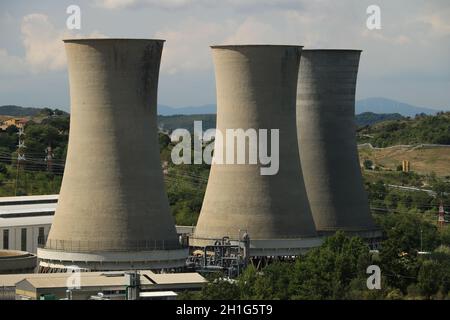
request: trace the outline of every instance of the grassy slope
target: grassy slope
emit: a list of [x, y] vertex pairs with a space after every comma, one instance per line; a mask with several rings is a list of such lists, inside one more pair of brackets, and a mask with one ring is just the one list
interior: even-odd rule
[[380, 149], [372, 149], [368, 147], [360, 147], [359, 150], [360, 160], [362, 164], [364, 160], [368, 159], [372, 160], [374, 164], [386, 170], [396, 170], [397, 166], [401, 164], [402, 160], [408, 160], [412, 171], [422, 174], [429, 174], [434, 171], [439, 176], [450, 176], [450, 146], [446, 148], [424, 147], [408, 147], [396, 146], [396, 147]]

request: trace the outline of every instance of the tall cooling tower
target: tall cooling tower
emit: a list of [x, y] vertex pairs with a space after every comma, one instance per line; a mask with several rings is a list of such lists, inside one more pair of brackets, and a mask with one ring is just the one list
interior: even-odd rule
[[[260, 169], [265, 166], [258, 159], [257, 164], [249, 164], [248, 153], [246, 164], [212, 164], [211, 170], [201, 212], [191, 244], [197, 245], [209, 243], [226, 236], [233, 240], [239, 240], [246, 232], [251, 239], [250, 256], [275, 256], [296, 254], [318, 244], [313, 221], [307, 199], [299, 162], [295, 115], [296, 110], [296, 88], [301, 48], [296, 46], [247, 45], [212, 46], [216, 78], [217, 106], [217, 128], [225, 138], [222, 148], [223, 158], [226, 158], [226, 144], [232, 142], [226, 139], [226, 129], [268, 129], [279, 129], [279, 172], [274, 175], [262, 175]], [[219, 147], [216, 137], [216, 148]]]
[[317, 230], [324, 233], [333, 232], [340, 230], [357, 233], [366, 237], [373, 237], [376, 229], [370, 213], [367, 195], [363, 187], [363, 182], [360, 170], [356, 139], [356, 127], [354, 119], [355, 111], [355, 95], [357, 75], [361, 50], [304, 50], [300, 66], [297, 94], [297, 123], [301, 164], [309, 201]]
[[157, 91], [160, 61], [164, 40], [98, 39], [64, 40], [68, 59], [71, 105], [70, 134], [65, 171], [59, 199], [54, 219], [45, 248], [38, 250], [41, 271], [45, 273], [49, 269], [65, 269], [69, 264], [92, 270], [177, 268], [184, 265], [187, 252], [179, 243], [165, 190], [159, 154], [156, 115]]

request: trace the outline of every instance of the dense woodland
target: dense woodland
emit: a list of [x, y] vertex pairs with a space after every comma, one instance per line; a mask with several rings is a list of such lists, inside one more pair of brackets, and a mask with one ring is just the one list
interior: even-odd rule
[[359, 143], [369, 142], [376, 147], [384, 147], [402, 144], [406, 145], [411, 144], [450, 144], [450, 112], [441, 112], [436, 115], [418, 115], [413, 119], [410, 118], [385, 121], [370, 126], [366, 126], [358, 129], [358, 137]]
[[[448, 177], [438, 177], [431, 171], [425, 176], [413, 172], [405, 173], [400, 171], [382, 172], [363, 170], [365, 184], [373, 214], [378, 224], [383, 228], [386, 237], [379, 254], [370, 254], [366, 244], [360, 238], [349, 238], [342, 233], [331, 237], [321, 246], [300, 257], [293, 263], [281, 262], [273, 263], [261, 270], [249, 267], [236, 280], [223, 280], [219, 274], [210, 276], [212, 281], [199, 293], [184, 293], [181, 297], [193, 299], [420, 299], [449, 299], [450, 277], [450, 227], [437, 227], [437, 210], [441, 200], [450, 211], [450, 185]], [[44, 109], [26, 124], [24, 140], [26, 146], [23, 150], [26, 160], [17, 165], [18, 128], [10, 127], [0, 134], [0, 196], [59, 193], [67, 150], [69, 127], [69, 116], [57, 110]], [[200, 211], [209, 173], [209, 165], [173, 165], [169, 158], [174, 145], [167, 134], [159, 133], [161, 159], [166, 168], [165, 181], [170, 204], [177, 223], [181, 225], [195, 225]], [[384, 146], [400, 143], [450, 143], [450, 113], [442, 113], [435, 116], [420, 116], [415, 119], [390, 120], [360, 129], [359, 134], [371, 135], [370, 142], [375, 145]], [[378, 264], [382, 271], [382, 290], [366, 290], [366, 267], [371, 264]], [[422, 187], [435, 191], [434, 195], [421, 191], [407, 191], [389, 188], [388, 184]], [[50, 145], [52, 149], [53, 157], [51, 168], [45, 160], [46, 150]], [[179, 123], [174, 123], [165, 122], [170, 129]], [[418, 251], [425, 251], [430, 254], [420, 255]], [[196, 116], [190, 116], [189, 121], [193, 121]]]

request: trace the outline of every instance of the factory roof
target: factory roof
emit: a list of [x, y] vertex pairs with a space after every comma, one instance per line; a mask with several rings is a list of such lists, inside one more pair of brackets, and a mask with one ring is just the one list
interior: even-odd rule
[[53, 203], [43, 203], [33, 204], [3, 205], [0, 206], [0, 217], [6, 217], [6, 215], [28, 215], [28, 216], [39, 213], [53, 214], [56, 208], [57, 202]]
[[18, 204], [35, 203], [57, 202], [59, 195], [57, 194], [53, 194], [55, 195], [44, 195], [22, 196], [0, 197], [0, 206], [11, 204]]
[[0, 197], [0, 228], [6, 228], [22, 226], [43, 225], [47, 225], [53, 223], [53, 217], [57, 204], [58, 195], [39, 195], [37, 196], [24, 196], [4, 197]]
[[52, 223], [53, 219], [53, 218], [52, 214], [51, 216], [38, 216], [26, 217], [4, 218], [0, 217], [0, 228], [8, 228], [20, 226], [44, 225], [48, 225]]
[[[12, 287], [21, 282], [25, 281], [35, 288], [63, 288], [67, 287], [68, 279], [73, 273], [43, 273], [39, 274], [22, 274], [0, 275], [0, 287]], [[152, 287], [180, 285], [181, 286], [199, 286], [207, 281], [199, 273], [184, 273], [162, 274], [157, 274], [147, 270], [141, 270], [140, 273], [141, 286], [148, 289]], [[81, 287], [120, 287], [126, 285], [124, 271], [120, 272], [80, 272], [80, 283]]]

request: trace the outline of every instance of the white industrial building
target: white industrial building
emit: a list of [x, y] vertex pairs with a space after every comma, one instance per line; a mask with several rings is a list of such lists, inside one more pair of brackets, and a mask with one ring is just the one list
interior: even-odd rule
[[36, 254], [38, 245], [44, 244], [48, 235], [57, 203], [58, 195], [43, 195], [41, 196], [27, 196], [5, 197], [0, 197], [0, 249], [26, 251]]
[[[58, 195], [40, 195], [36, 196], [26, 196], [0, 197], [0, 249], [25, 251], [36, 254], [38, 246], [43, 246], [47, 238], [53, 219], [58, 199]], [[177, 234], [192, 234], [195, 227], [187, 226], [176, 226]]]

